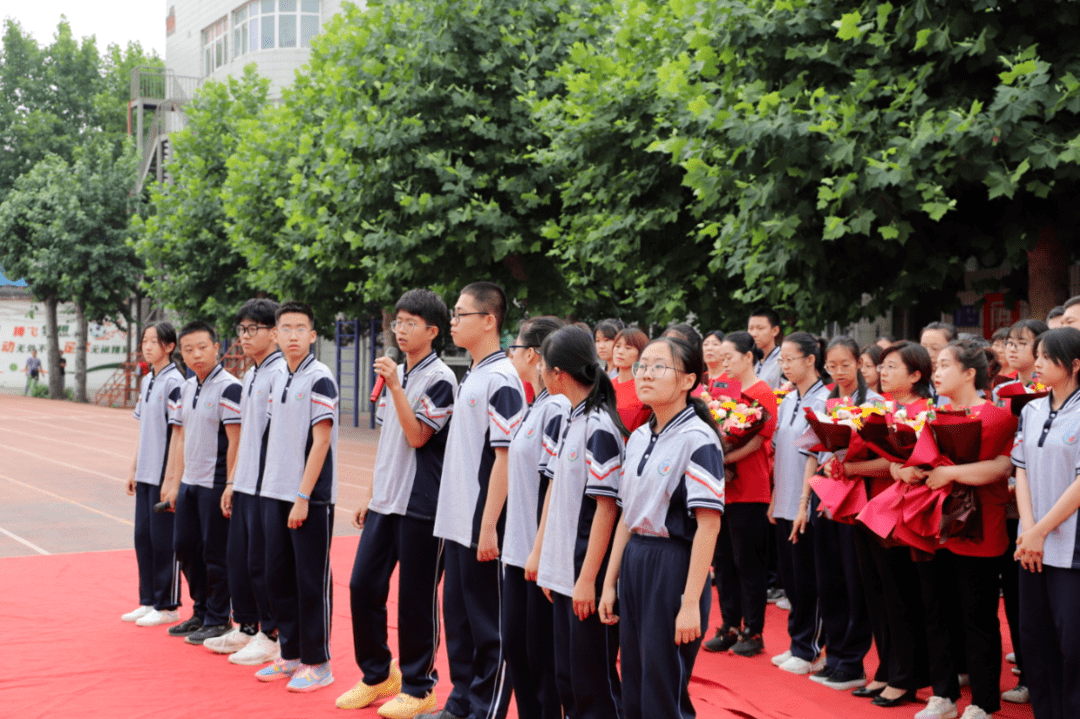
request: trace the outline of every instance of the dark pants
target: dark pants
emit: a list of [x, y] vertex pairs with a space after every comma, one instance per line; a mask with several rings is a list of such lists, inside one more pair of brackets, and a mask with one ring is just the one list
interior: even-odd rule
[[231, 597], [233, 618], [237, 623], [260, 625], [261, 632], [272, 634], [275, 629], [266, 583], [265, 560], [265, 534], [259, 497], [235, 491], [232, 500], [232, 513], [229, 523], [228, 552], [228, 578]]
[[555, 666], [559, 697], [569, 719], [620, 719], [622, 710], [621, 689], [616, 663], [619, 650], [619, 627], [601, 623], [596, 612], [583, 621], [574, 616], [572, 598], [552, 591], [553, 601]]
[[854, 678], [864, 676], [863, 660], [870, 649], [872, 641], [872, 630], [860, 579], [855, 544], [855, 528], [851, 525], [839, 523], [818, 514], [815, 494], [811, 515], [814, 527], [813, 538], [817, 587], [820, 611], [827, 650], [826, 666]]
[[808, 524], [804, 533], [798, 537], [797, 544], [789, 541], [793, 521], [776, 518], [775, 533], [778, 552], [778, 564], [781, 578], [787, 597], [791, 604], [788, 619], [788, 630], [790, 638], [790, 650], [794, 656], [811, 662], [820, 654], [822, 647], [822, 627], [819, 613], [814, 558], [813, 525]]
[[173, 547], [175, 513], [154, 513], [153, 506], [160, 501], [160, 487], [142, 482], [136, 482], [136, 501], [134, 525], [134, 540], [139, 576], [139, 603], [143, 606], [152, 606], [158, 610], [174, 610], [180, 605], [180, 573]]
[[297, 529], [288, 529], [288, 518], [294, 503], [263, 497], [261, 503], [265, 535], [267, 587], [271, 608], [278, 629], [282, 660], [300, 659], [303, 664], [318, 665], [330, 660], [329, 646], [332, 606], [332, 580], [329, 555], [333, 530], [334, 504], [310, 503], [306, 521]]
[[[621, 650], [623, 717], [627, 719], [650, 719], [661, 717], [676, 719], [692, 719], [696, 714], [687, 688], [702, 639], [681, 646], [674, 643], [675, 620], [680, 610], [690, 562], [691, 546], [680, 541], [634, 535], [624, 551], [619, 584], [619, 631]], [[699, 603], [702, 631], [709, 625], [710, 594], [706, 585]]]
[[435, 659], [439, 640], [439, 614], [438, 585], [443, 572], [443, 540], [433, 536], [433, 521], [368, 511], [350, 579], [350, 599], [355, 658], [363, 673], [363, 682], [371, 686], [381, 683], [389, 676], [392, 654], [387, 642], [387, 601], [393, 569], [398, 565], [398, 655], [402, 678], [402, 692], [418, 698], [427, 697], [438, 681]]
[[961, 671], [961, 656], [957, 651], [955, 637], [950, 635], [950, 627], [954, 624], [961, 626], [964, 633], [963, 656], [970, 679], [972, 703], [989, 713], [1000, 710], [1000, 682], [1002, 650], [999, 615], [999, 559], [956, 555], [947, 550], [939, 550], [932, 561], [918, 563], [925, 612], [930, 677], [934, 695], [956, 700], [960, 695], [958, 675]]
[[228, 520], [222, 514], [220, 502], [224, 487], [211, 488], [181, 483], [175, 504], [174, 535], [174, 548], [182, 570], [188, 581], [197, 616], [201, 616], [205, 626], [218, 626], [230, 623], [230, 599], [227, 570]]
[[563, 714], [556, 685], [553, 634], [553, 608], [540, 587], [524, 578], [524, 568], [504, 564], [502, 631], [502, 641], [513, 689], [519, 719], [561, 719]]
[[879, 664], [874, 680], [899, 689], [918, 689], [928, 685], [925, 625], [919, 586], [919, 575], [908, 548], [900, 547], [886, 548], [872, 531], [860, 524], [856, 526], [856, 548]]
[[500, 635], [502, 600], [502, 578], [501, 563], [497, 561], [479, 562], [476, 556], [476, 550], [448, 540], [445, 544], [445, 579], [443, 591], [443, 613], [451, 678], [454, 687], [443, 708], [453, 714], [470, 719], [504, 719], [508, 708], [512, 688], [506, 680], [506, 670]]
[[1077, 607], [1080, 596], [1080, 570], [1044, 566], [1041, 574], [1021, 569], [1019, 579], [1020, 601], [1020, 641], [1023, 646], [1032, 707], [1036, 719], [1075, 719], [1080, 716], [1080, 612]]
[[1019, 624], [1020, 618], [1019, 595], [1019, 582], [1020, 564], [1014, 557], [1016, 547], [1015, 542], [1018, 533], [1019, 519], [1006, 519], [1009, 544], [1005, 552], [1001, 557], [999, 563], [1001, 592], [1004, 604], [1006, 617], [1016, 661], [1017, 668], [1020, 672], [1018, 679], [1018, 685], [1026, 685], [1022, 647], [1021, 646]]
[[766, 553], [770, 526], [767, 517], [767, 503], [731, 503], [726, 506], [713, 560], [716, 587], [724, 626], [739, 630], [742, 626], [749, 635], [758, 635], [763, 632], [766, 606], [767, 578]]

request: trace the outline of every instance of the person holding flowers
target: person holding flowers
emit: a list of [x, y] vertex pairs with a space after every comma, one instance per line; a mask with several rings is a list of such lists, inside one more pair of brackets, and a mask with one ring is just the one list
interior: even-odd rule
[[1011, 391], [1021, 387], [1028, 392], [1034, 392], [1037, 382], [1035, 363], [1035, 350], [1037, 338], [1049, 329], [1043, 321], [1032, 319], [1023, 319], [1010, 326], [1006, 345], [1005, 360], [1014, 372], [1016, 377], [1013, 381], [1001, 383], [994, 388], [993, 396], [996, 401], [1000, 397], [1009, 395]]
[[1048, 331], [1037, 339], [1035, 368], [1041, 380], [1049, 389], [1049, 396], [1031, 401], [1023, 410], [1012, 454], [1017, 476], [1016, 493], [1023, 531], [1017, 539], [1015, 555], [1022, 567], [1020, 575], [1020, 641], [1025, 657], [1032, 706], [1036, 719], [1063, 719], [1080, 716], [1080, 616], [1075, 609], [1080, 592], [1080, 513], [1080, 442], [1076, 442], [1080, 423], [1080, 332], [1070, 326]]

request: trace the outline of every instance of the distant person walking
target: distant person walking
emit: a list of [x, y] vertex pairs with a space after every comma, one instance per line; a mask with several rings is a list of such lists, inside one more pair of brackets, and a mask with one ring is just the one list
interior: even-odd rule
[[37, 385], [39, 374], [44, 374], [41, 361], [37, 356], [37, 350], [31, 350], [31, 357], [28, 358], [24, 370], [27, 374], [27, 380], [24, 392], [24, 396], [29, 395], [32, 385]]
[[66, 360], [61, 352], [61, 354], [58, 365], [60, 380], [60, 387], [61, 393], [65, 393], [66, 375]]

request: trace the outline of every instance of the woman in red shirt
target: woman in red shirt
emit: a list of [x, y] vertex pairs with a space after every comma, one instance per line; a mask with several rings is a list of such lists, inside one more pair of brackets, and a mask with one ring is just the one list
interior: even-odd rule
[[651, 409], [638, 399], [631, 367], [639, 358], [642, 351], [648, 344], [648, 336], [639, 329], [631, 327], [620, 330], [615, 337], [612, 352], [612, 360], [617, 373], [612, 381], [615, 390], [618, 412], [625, 426], [631, 433], [648, 421], [652, 413]]

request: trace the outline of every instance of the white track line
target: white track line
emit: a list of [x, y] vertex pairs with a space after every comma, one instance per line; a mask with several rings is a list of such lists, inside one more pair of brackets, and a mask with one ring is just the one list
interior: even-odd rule
[[5, 480], [17, 485], [48, 495], [65, 502], [72, 504], [81, 508], [133, 527], [133, 523], [129, 520], [123, 519], [55, 493], [11, 478], [4, 475], [0, 474], [0, 479]]
[[70, 468], [82, 472], [94, 474], [112, 480], [126, 483], [126, 479], [117, 477], [100, 472], [46, 457], [39, 454], [7, 445], [0, 444], [0, 448], [8, 449], [23, 454], [42, 460]]
[[64, 446], [75, 447], [92, 451], [100, 452], [122, 458], [129, 459], [131, 455], [126, 455], [111, 451], [100, 447], [78, 444], [65, 440], [43, 437], [39, 434], [34, 434], [6, 428], [5, 433], [22, 435], [40, 440], [58, 442]]
[[0, 533], [1, 533], [22, 544], [42, 555], [49, 555], [51, 553], [21, 537], [1, 527], [0, 528]]

